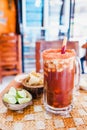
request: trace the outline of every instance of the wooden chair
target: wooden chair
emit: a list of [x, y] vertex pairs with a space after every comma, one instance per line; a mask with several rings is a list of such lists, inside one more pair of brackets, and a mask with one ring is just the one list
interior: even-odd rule
[[[36, 65], [36, 72], [41, 72], [42, 66], [42, 61], [41, 52], [46, 49], [51, 48], [55, 48], [53, 49], [57, 48], [61, 48], [62, 47], [62, 43], [63, 41], [62, 40], [54, 41], [49, 41], [39, 40], [41, 41], [36, 41], [35, 46], [35, 51]], [[68, 41], [67, 44], [67, 48], [70, 49], [75, 49], [77, 56], [79, 56], [79, 42], [77, 41]]]
[[0, 81], [1, 81], [3, 76], [14, 75], [15, 75], [22, 72], [22, 57], [21, 42], [21, 36], [16, 34], [10, 33], [12, 34], [2, 34], [0, 37]]

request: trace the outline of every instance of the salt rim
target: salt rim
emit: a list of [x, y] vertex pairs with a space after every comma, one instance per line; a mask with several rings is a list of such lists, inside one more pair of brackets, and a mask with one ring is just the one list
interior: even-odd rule
[[76, 54], [74, 50], [72, 49], [67, 49], [65, 53], [63, 54], [61, 54], [61, 49], [46, 49], [48, 50], [44, 50], [42, 54], [42, 56], [44, 60], [49, 59], [49, 60], [54, 59], [66, 59], [71, 58], [76, 56]]

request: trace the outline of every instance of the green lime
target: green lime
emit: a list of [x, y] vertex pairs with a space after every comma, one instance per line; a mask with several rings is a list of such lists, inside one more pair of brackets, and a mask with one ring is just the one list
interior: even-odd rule
[[18, 90], [17, 92], [17, 96], [21, 98], [26, 98], [26, 91], [24, 90]]
[[9, 90], [8, 94], [14, 96], [16, 96], [16, 89], [13, 87], [12, 86]]
[[28, 102], [32, 99], [30, 98], [18, 98], [18, 103], [21, 104]]
[[10, 95], [6, 93], [7, 94], [4, 94], [3, 100], [8, 103], [15, 104], [16, 104], [17, 101], [15, 97], [16, 96]]

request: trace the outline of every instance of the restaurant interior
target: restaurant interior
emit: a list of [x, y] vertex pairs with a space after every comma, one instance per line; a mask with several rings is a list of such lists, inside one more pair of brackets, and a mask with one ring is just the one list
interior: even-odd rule
[[[87, 26], [86, 14], [87, 16], [86, 0], [84, 2], [81, 0], [77, 1], [73, 0], [25, 0], [1, 0], [0, 3], [0, 72], [1, 70], [0, 76], [1, 86], [3, 86], [3, 81], [6, 77], [6, 81], [8, 81], [16, 75], [20, 73], [28, 73], [31, 71], [43, 71], [39, 69], [40, 65], [40, 61], [41, 62], [40, 58], [37, 57], [41, 57], [41, 53], [37, 54], [42, 51], [44, 48], [44, 46], [42, 50], [38, 50], [40, 49], [38, 42], [48, 41], [50, 46], [46, 44], [47, 48], [55, 47], [55, 45], [51, 45], [52, 43], [49, 42], [57, 42], [55, 41], [63, 40], [65, 35], [67, 37], [68, 41], [77, 42], [78, 45], [74, 45], [75, 43], [72, 45], [76, 47], [75, 48], [71, 47], [74, 49], [79, 52], [77, 53], [80, 62], [81, 73], [87, 73], [87, 67], [86, 62], [87, 58], [87, 49], [86, 44], [84, 47], [84, 43], [85, 45], [87, 40], [86, 34], [87, 30], [86, 26]], [[12, 40], [16, 42], [14, 46], [12, 50], [11, 45]], [[15, 53], [13, 50], [16, 49]], [[8, 44], [6, 43], [9, 42]]]
[[64, 130], [87, 130], [87, 17], [87, 0], [24, 0], [0, 0], [0, 130]]

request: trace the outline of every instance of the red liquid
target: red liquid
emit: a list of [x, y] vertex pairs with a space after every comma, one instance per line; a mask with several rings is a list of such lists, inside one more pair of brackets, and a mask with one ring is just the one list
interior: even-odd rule
[[51, 72], [47, 72], [46, 71], [47, 75], [44, 75], [45, 85], [45, 87], [47, 95], [47, 104], [53, 107], [60, 108], [65, 107], [71, 104], [72, 99], [72, 95], [74, 84], [74, 67], [70, 72], [68, 69], [64, 69], [64, 70], [60, 72], [58, 72], [54, 71], [56, 72], [49, 71]]
[[[46, 103], [50, 106], [54, 108], [63, 108], [68, 106], [72, 103], [73, 93], [74, 83], [75, 67], [75, 58], [72, 58], [75, 56], [75, 52], [74, 54], [73, 52], [69, 50], [69, 52], [67, 49], [67, 53], [63, 54], [60, 54], [61, 51], [59, 50], [54, 51], [54, 52], [52, 51], [54, 53], [55, 52], [57, 53], [53, 54], [51, 52], [51, 50], [43, 54], [44, 62], [44, 90]], [[55, 57], [56, 54], [56, 59]], [[48, 52], [48, 56], [47, 54]]]

